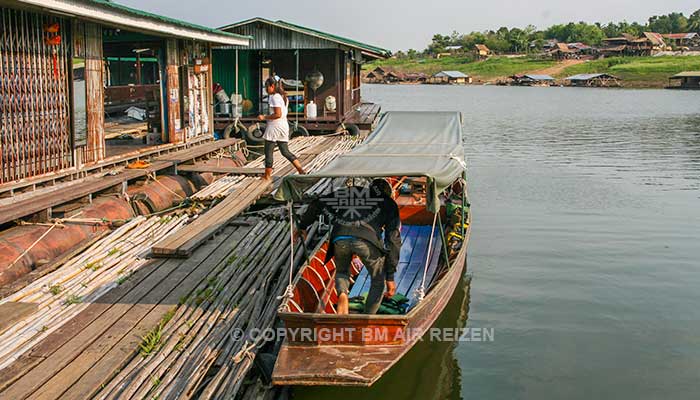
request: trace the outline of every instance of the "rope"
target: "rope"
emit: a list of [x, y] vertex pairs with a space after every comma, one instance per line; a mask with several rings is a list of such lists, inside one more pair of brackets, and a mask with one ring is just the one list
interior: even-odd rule
[[[47, 231], [40, 236], [35, 242], [26, 249], [10, 264], [8, 268], [12, 267], [30, 251], [55, 228], [58, 226], [62, 226], [63, 220], [57, 220], [51, 225]], [[68, 220], [76, 217], [82, 213], [82, 210], [72, 217], [67, 219]]]
[[56, 227], [60, 224], [56, 222], [47, 229], [47, 231], [43, 234], [31, 245], [26, 249], [10, 264], [8, 268], [12, 267], [22, 258], [36, 245], [46, 236]]
[[426, 259], [424, 266], [420, 287], [416, 290], [416, 294], [419, 302], [423, 300], [425, 296], [425, 281], [430, 260], [432, 253], [432, 247], [434, 235], [435, 228], [439, 212], [434, 213], [434, 218], [431, 231], [430, 239], [428, 245], [428, 249]]
[[148, 173], [148, 178], [152, 180], [160, 185], [168, 191], [173, 194], [179, 198], [183, 200], [186, 198], [172, 190], [162, 183], [158, 181], [156, 176], [155, 173], [150, 173], [149, 175]]
[[458, 162], [464, 171], [465, 170], [467, 169], [467, 165], [465, 161], [457, 156], [453, 154], [449, 154], [451, 160], [452, 159]]
[[256, 347], [256, 343], [255, 342], [249, 343], [246, 339], [246, 345], [244, 345], [242, 349], [232, 358], [233, 362], [237, 364], [241, 362], [242, 361], [245, 356], [251, 360], [255, 359], [255, 354], [254, 354], [249, 350], [251, 350]]

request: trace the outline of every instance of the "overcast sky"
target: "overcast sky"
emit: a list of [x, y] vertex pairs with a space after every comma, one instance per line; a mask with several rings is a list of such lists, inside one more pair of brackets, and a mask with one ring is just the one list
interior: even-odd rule
[[424, 49], [434, 33], [467, 32], [498, 28], [502, 26], [521, 27], [532, 24], [539, 28], [544, 28], [552, 24], [573, 21], [604, 22], [625, 20], [643, 22], [651, 15], [664, 14], [674, 11], [683, 12], [686, 16], [700, 7], [700, 0], [597, 0], [575, 1], [553, 0], [494, 0], [480, 1], [458, 0], [419, 1], [413, 0], [356, 0], [352, 1], [258, 0], [114, 0], [122, 4], [208, 26], [216, 27], [257, 16], [273, 19], [281, 19], [387, 48], [393, 51], [410, 49]]

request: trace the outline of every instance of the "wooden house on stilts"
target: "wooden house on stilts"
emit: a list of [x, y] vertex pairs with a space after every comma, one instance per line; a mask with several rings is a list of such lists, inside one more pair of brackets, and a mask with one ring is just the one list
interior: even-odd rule
[[[104, 0], [67, 1], [10, 0], [0, 3], [0, 18], [3, 28], [3, 39], [0, 43], [0, 107], [2, 118], [0, 169], [0, 185], [66, 171], [80, 172], [83, 168], [149, 145], [183, 143], [212, 135], [213, 123], [210, 58], [212, 45], [246, 46], [249, 38], [141, 11]], [[132, 140], [111, 140], [113, 134], [123, 136], [120, 132], [133, 132], [132, 125], [138, 125], [139, 136]]]

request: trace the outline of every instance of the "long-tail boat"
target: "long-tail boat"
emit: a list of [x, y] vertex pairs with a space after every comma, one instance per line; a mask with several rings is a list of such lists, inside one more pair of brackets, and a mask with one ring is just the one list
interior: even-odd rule
[[[335, 260], [324, 262], [329, 245], [328, 236], [310, 252], [311, 256], [294, 277], [278, 312], [287, 332], [273, 372], [273, 383], [280, 385], [317, 385], [370, 386], [400, 359], [429, 329], [448, 303], [466, 267], [467, 246], [470, 232], [470, 216], [466, 188], [466, 167], [462, 139], [462, 119], [458, 112], [387, 112], [370, 137], [351, 152], [340, 156], [322, 169], [310, 175], [297, 175], [285, 177], [276, 197], [289, 202], [303, 201], [305, 190], [323, 179], [371, 178], [384, 177], [394, 183], [395, 198], [400, 210], [402, 243], [399, 263], [395, 277], [398, 293], [404, 296], [403, 313], [369, 315], [357, 313], [342, 315], [336, 314]], [[369, 290], [370, 277], [357, 258], [352, 262], [350, 298], [355, 298]]]

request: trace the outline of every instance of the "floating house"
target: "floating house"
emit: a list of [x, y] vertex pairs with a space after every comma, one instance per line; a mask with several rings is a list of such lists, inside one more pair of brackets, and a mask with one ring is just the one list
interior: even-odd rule
[[437, 84], [467, 84], [472, 82], [471, 77], [459, 71], [442, 71], [435, 74], [428, 79], [426, 83]]
[[569, 86], [586, 87], [621, 87], [620, 79], [618, 77], [605, 73], [593, 73], [591, 74], [579, 74], [568, 77], [564, 79]]
[[[45, 2], [30, 0], [2, 1], [0, 9], [3, 27], [3, 39], [0, 44], [0, 101], [3, 117], [0, 169], [0, 184], [66, 171], [73, 172], [115, 156], [155, 143], [174, 144], [196, 140], [213, 133], [213, 123], [210, 58], [212, 45], [245, 47], [249, 42], [249, 37], [220, 31], [141, 11], [104, 0], [83, 1], [55, 0]], [[114, 146], [108, 138], [111, 131], [119, 135], [135, 123], [139, 125], [138, 131], [149, 135]]]
[[522, 75], [515, 75], [511, 77], [512, 85], [521, 86], [551, 86], [555, 84], [555, 79], [549, 75], [541, 74], [526, 74]]
[[408, 73], [404, 74], [404, 81], [412, 83], [425, 83], [426, 81], [429, 77], [424, 73]]
[[[262, 141], [262, 124], [258, 122], [257, 115], [268, 113], [268, 101], [263, 86], [266, 79], [273, 76], [279, 77], [287, 92], [290, 106], [288, 117], [294, 124], [293, 131], [297, 134], [308, 134], [308, 131], [332, 132], [338, 129], [367, 129], [375, 122], [380, 110], [379, 105], [362, 102], [361, 92], [361, 67], [364, 62], [390, 57], [391, 53], [386, 49], [280, 20], [274, 21], [258, 17], [220, 27], [221, 30], [239, 35], [253, 37], [248, 47], [237, 46], [215, 49], [213, 53], [213, 78], [232, 98], [232, 112], [218, 113], [214, 119], [216, 128], [224, 130], [225, 134], [242, 135], [250, 143]], [[377, 67], [373, 72], [374, 79], [385, 79], [386, 72]]]
[[673, 89], [700, 90], [700, 71], [686, 71], [677, 74], [669, 78], [669, 86], [666, 88]]

